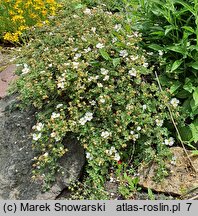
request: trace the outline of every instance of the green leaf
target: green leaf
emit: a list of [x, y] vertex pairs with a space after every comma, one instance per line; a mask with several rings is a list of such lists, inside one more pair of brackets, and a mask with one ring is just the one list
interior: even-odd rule
[[179, 129], [179, 130], [181, 137], [183, 141], [190, 141], [192, 139], [192, 135], [191, 128], [188, 126], [180, 128]]
[[198, 104], [198, 87], [196, 87], [193, 93], [193, 98], [195, 102], [195, 106], [197, 106]]
[[181, 54], [184, 55], [186, 54], [186, 50], [180, 46], [178, 45], [174, 45], [176, 46], [171, 46], [167, 47], [167, 49]]
[[192, 153], [193, 156], [198, 156], [198, 150], [193, 150]]
[[197, 70], [198, 70], [198, 62], [196, 62], [189, 64], [191, 67]]
[[120, 58], [117, 58], [113, 59], [113, 66], [115, 67], [120, 64]]
[[99, 51], [102, 57], [106, 60], [110, 60], [111, 59], [109, 55], [104, 49], [100, 49]]
[[148, 195], [150, 200], [155, 200], [155, 197], [151, 189], [149, 187], [148, 190]]
[[195, 30], [190, 26], [183, 26], [182, 28], [192, 33], [195, 33]]
[[189, 92], [192, 93], [194, 88], [192, 83], [191, 80], [192, 79], [186, 78], [185, 83], [183, 87], [183, 89], [184, 89]]
[[198, 109], [198, 105], [195, 105], [195, 103], [194, 99], [191, 99], [190, 104], [193, 114], [195, 114], [195, 111], [196, 113]]
[[170, 25], [169, 26], [165, 26], [166, 28], [164, 35], [165, 33], [165, 36], [171, 31], [176, 29], [174, 26]]
[[175, 71], [182, 63], [184, 61], [180, 60], [176, 60], [173, 64], [171, 68], [171, 72]]
[[196, 16], [196, 13], [193, 7], [189, 4], [184, 1], [180, 0], [176, 0], [175, 3], [177, 3], [183, 5], [184, 8], [189, 11], [195, 16]]
[[164, 32], [162, 31], [156, 31], [149, 34], [152, 35], [164, 36]]
[[153, 44], [149, 45], [149, 47], [150, 48], [157, 51], [162, 50], [163, 50], [163, 47], [160, 46], [156, 44]]
[[183, 84], [181, 82], [178, 81], [174, 82], [175, 83], [171, 86], [170, 90], [171, 95], [172, 94]]
[[191, 124], [190, 125], [190, 126], [192, 134], [193, 140], [194, 142], [198, 142], [198, 123], [196, 122]]

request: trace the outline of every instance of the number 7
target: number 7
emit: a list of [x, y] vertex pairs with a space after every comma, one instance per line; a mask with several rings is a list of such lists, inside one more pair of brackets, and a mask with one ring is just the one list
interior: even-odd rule
[[193, 203], [186, 203], [188, 206], [187, 211], [189, 211], [192, 204]]

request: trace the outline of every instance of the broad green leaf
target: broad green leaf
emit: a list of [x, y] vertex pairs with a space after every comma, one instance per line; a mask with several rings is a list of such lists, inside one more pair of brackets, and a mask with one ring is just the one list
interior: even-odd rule
[[183, 89], [184, 89], [189, 92], [192, 93], [194, 88], [192, 83], [190, 79], [188, 80], [190, 81], [185, 82], [184, 87], [183, 85]]
[[195, 33], [195, 30], [190, 26], [183, 26], [182, 28], [192, 33]]
[[186, 9], [191, 12], [195, 17], [196, 15], [196, 13], [193, 7], [189, 4], [184, 1], [180, 0], [176, 0], [175, 3], [177, 3], [183, 5], [185, 9]]
[[198, 87], [196, 87], [193, 93], [193, 98], [195, 102], [195, 106], [197, 106], [198, 104]]
[[187, 54], [186, 53], [186, 50], [179, 45], [174, 45], [176, 46], [171, 46], [167, 47], [167, 49], [175, 52], [180, 53], [183, 55]]
[[176, 60], [173, 64], [171, 68], [171, 72], [175, 71], [182, 63], [184, 61], [180, 60]]
[[177, 81], [175, 82], [174, 83], [170, 88], [170, 93], [172, 94], [183, 84], [181, 82]]
[[109, 55], [104, 49], [100, 49], [99, 51], [102, 56], [105, 60], [110, 60], [111, 59]]
[[120, 58], [117, 58], [113, 59], [113, 66], [115, 67], [120, 64]]
[[182, 89], [183, 90], [181, 90], [177, 93], [176, 97], [184, 99], [184, 98], [188, 98], [191, 94], [187, 91]]
[[190, 141], [192, 139], [192, 135], [191, 128], [188, 126], [180, 128], [179, 129], [179, 130], [181, 137], [183, 141]]
[[194, 142], [198, 142], [198, 124], [197, 123], [193, 123], [191, 124], [190, 125], [190, 126], [192, 134], [193, 140]]
[[195, 105], [195, 103], [194, 99], [191, 99], [190, 104], [193, 114], [195, 114], [198, 110], [198, 105]]
[[172, 80], [165, 75], [159, 75], [159, 79], [162, 86], [167, 86], [170, 82]]
[[157, 51], [162, 50], [163, 50], [163, 47], [160, 46], [156, 44], [153, 44], [149, 45], [149, 47], [150, 48]]
[[198, 62], [193, 62], [195, 63], [191, 63], [190, 66], [195, 69], [198, 70]]

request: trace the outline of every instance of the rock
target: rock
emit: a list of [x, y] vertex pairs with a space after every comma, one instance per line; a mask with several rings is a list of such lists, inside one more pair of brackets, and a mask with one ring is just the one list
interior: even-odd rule
[[24, 199], [28, 200], [39, 199], [55, 199], [68, 184], [71, 180], [75, 180], [80, 177], [85, 161], [84, 150], [74, 137], [70, 136], [65, 139], [64, 145], [68, 148], [69, 152], [60, 161], [60, 162], [65, 172], [65, 177], [56, 176], [56, 181], [48, 192], [42, 193], [42, 182], [36, 182], [31, 180], [32, 163], [33, 163], [32, 159], [37, 153], [31, 149], [31, 133], [32, 127], [35, 123], [35, 111], [31, 109], [27, 111], [21, 111], [14, 106], [18, 103], [16, 96], [13, 95], [0, 100], [0, 199]]
[[8, 88], [9, 88], [9, 84], [13, 81], [17, 79], [17, 77], [14, 73], [16, 69], [16, 66], [14, 64], [10, 64], [12, 65], [8, 65], [1, 73], [0, 71], [0, 99], [6, 96]]
[[[160, 183], [155, 182], [153, 179], [155, 175], [155, 171], [157, 167], [154, 163], [149, 167], [145, 167], [143, 166], [139, 168], [140, 178], [140, 183], [139, 181], [140, 186], [144, 187], [145, 188], [149, 188], [154, 191], [159, 192], [176, 195], [182, 195], [187, 192], [193, 189], [194, 188], [198, 187], [198, 174], [193, 172], [192, 171], [189, 166], [189, 163], [185, 154], [184, 153], [183, 149], [179, 147], [172, 147], [171, 150], [174, 156], [173, 156], [175, 160], [171, 163], [167, 160], [166, 166], [170, 172], [169, 176], [167, 177]], [[191, 157], [193, 164], [197, 171], [198, 171], [198, 156], [193, 156], [195, 157]], [[191, 151], [188, 151], [189, 155], [191, 154]]]

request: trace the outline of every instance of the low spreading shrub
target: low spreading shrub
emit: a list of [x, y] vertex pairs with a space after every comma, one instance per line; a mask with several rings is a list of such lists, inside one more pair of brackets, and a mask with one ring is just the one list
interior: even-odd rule
[[[113, 14], [100, 7], [90, 9], [85, 7], [77, 1], [72, 1], [60, 11], [59, 16], [50, 26], [38, 30], [34, 40], [29, 42], [28, 46], [22, 51], [21, 58], [19, 58], [18, 71], [19, 78], [17, 82], [18, 89], [23, 105], [32, 105], [37, 108], [37, 123], [33, 128], [33, 146], [40, 154], [34, 158], [34, 165], [33, 178], [42, 177], [47, 184], [52, 180], [56, 172], [61, 172], [58, 161], [67, 151], [62, 142], [64, 137], [72, 132], [79, 140], [84, 148], [87, 161], [86, 170], [87, 176], [85, 184], [91, 186], [97, 195], [89, 194], [87, 198], [97, 199], [100, 193], [104, 188], [104, 184], [108, 176], [110, 167], [116, 170], [118, 166], [129, 166], [136, 169], [141, 161], [146, 164], [153, 161], [160, 164], [162, 176], [167, 174], [162, 161], [171, 158], [167, 147], [175, 144], [176, 140], [167, 108], [168, 103], [174, 111], [173, 116], [178, 123], [184, 121], [179, 114], [180, 106], [175, 98], [170, 98], [170, 92], [166, 89], [160, 93], [158, 84], [155, 80], [152, 72], [153, 68], [148, 65], [146, 57], [147, 53], [136, 45], [141, 41], [141, 35], [137, 32], [132, 31], [129, 23], [119, 14]], [[135, 187], [137, 180], [130, 182], [131, 188]], [[119, 189], [128, 196], [128, 191], [123, 191], [123, 185]]]

